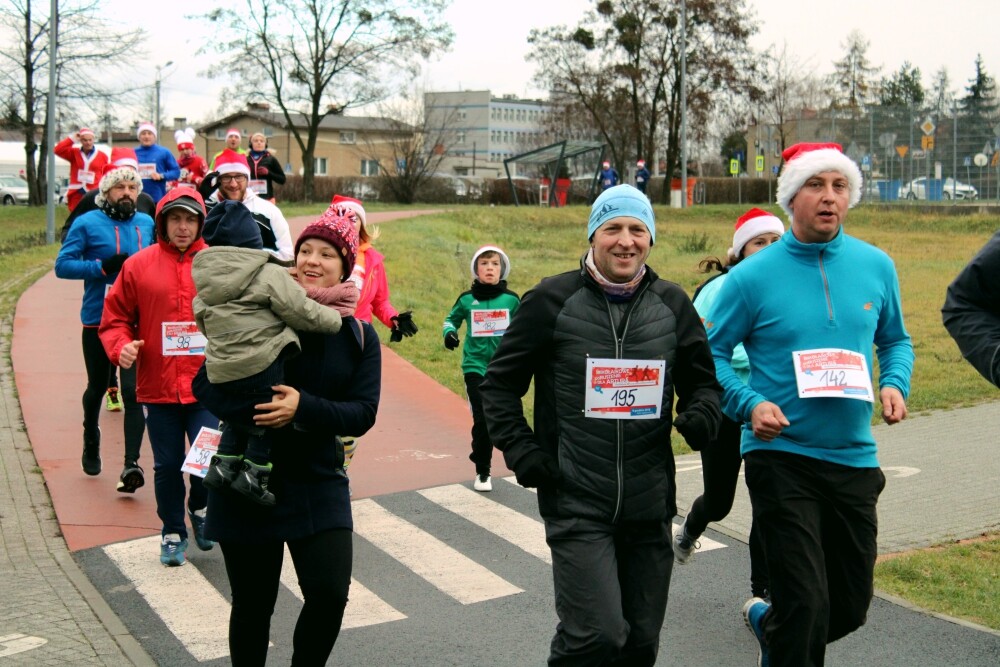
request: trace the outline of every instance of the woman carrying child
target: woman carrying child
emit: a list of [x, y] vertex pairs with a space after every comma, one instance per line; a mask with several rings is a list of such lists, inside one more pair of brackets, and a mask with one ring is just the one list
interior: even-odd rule
[[[275, 386], [273, 399], [257, 406], [256, 424], [272, 430], [270, 487], [276, 503], [268, 512], [231, 494], [209, 490], [209, 510], [206, 532], [221, 545], [233, 598], [228, 639], [233, 666], [264, 665], [268, 649], [270, 621], [277, 597], [285, 544], [291, 554], [304, 601], [292, 639], [294, 665], [324, 665], [337, 639], [348, 597], [352, 565], [352, 519], [347, 477], [343, 472], [344, 450], [339, 434], [361, 436], [374, 425], [380, 395], [381, 361], [379, 340], [372, 326], [342, 312], [342, 325], [338, 334], [299, 333], [301, 352], [285, 361], [285, 383]], [[357, 238], [352, 225], [331, 209], [303, 230], [294, 247], [298, 280], [309, 294], [323, 293], [329, 298], [350, 274], [357, 250]]]

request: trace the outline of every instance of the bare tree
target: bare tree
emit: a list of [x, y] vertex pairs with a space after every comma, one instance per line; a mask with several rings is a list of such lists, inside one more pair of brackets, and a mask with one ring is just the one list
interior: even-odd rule
[[48, 16], [34, 13], [31, 0], [13, 0], [0, 6], [0, 41], [13, 46], [0, 52], [0, 60], [12, 66], [0, 69], [0, 93], [6, 101], [5, 116], [24, 132], [26, 162], [25, 173], [29, 188], [29, 205], [44, 204], [47, 185], [46, 160], [36, 160], [36, 154], [47, 155], [53, 142], [47, 134], [47, 127], [44, 121], [47, 113], [50, 57], [49, 46], [51, 30], [55, 26], [57, 42], [56, 51], [56, 94], [58, 100], [89, 105], [119, 94], [96, 85], [90, 75], [90, 69], [99, 63], [103, 69], [120, 67], [122, 62], [130, 62], [120, 56], [133, 52], [143, 37], [142, 31], [116, 32], [108, 28], [106, 16], [101, 15], [104, 6], [98, 1], [73, 3], [58, 12], [54, 21]]
[[954, 94], [952, 90], [949, 75], [946, 67], [942, 66], [934, 75], [929, 100], [938, 117], [942, 117], [946, 113], [951, 112], [954, 102]]
[[[236, 90], [248, 98], [264, 96], [274, 101], [281, 110], [304, 157], [303, 182], [306, 200], [313, 198], [314, 155], [320, 122], [327, 116], [385, 99], [393, 72], [416, 72], [418, 60], [450, 45], [452, 34], [449, 27], [439, 21], [447, 0], [246, 0], [244, 8], [219, 8], [206, 15], [223, 29], [215, 49], [228, 56], [218, 69], [238, 78]], [[304, 131], [292, 122], [292, 115], [299, 113], [307, 119]]]
[[858, 116], [862, 110], [877, 99], [877, 91], [880, 68], [872, 64], [867, 54], [870, 43], [859, 30], [853, 30], [848, 36], [846, 43], [841, 46], [846, 50], [843, 59], [834, 62], [834, 73], [831, 80], [838, 91], [838, 96], [834, 103], [836, 107], [849, 110], [854, 117]]
[[[666, 142], [667, 169], [671, 172], [680, 166], [680, 41], [681, 1], [649, 2], [645, 0], [596, 0], [594, 10], [586, 14], [576, 28], [556, 27], [530, 33], [529, 42], [533, 46], [529, 57], [538, 64], [536, 81], [561, 92], [560, 99], [585, 114], [597, 131], [610, 146], [613, 162], [620, 170], [635, 157], [654, 158], [663, 136]], [[731, 49], [733, 43], [745, 44], [757, 28], [744, 0], [688, 0], [686, 30], [688, 126], [695, 128], [708, 122], [719, 95], [757, 96], [756, 65], [747, 49]]]
[[421, 187], [433, 178], [441, 163], [457, 143], [457, 133], [454, 128], [458, 109], [442, 110], [435, 114], [429, 114], [421, 92], [415, 90], [393, 102], [378, 104], [379, 115], [388, 120], [390, 130], [378, 133], [366, 133], [362, 145], [361, 154], [365, 159], [377, 161], [379, 166], [377, 178], [381, 194], [390, 194], [395, 201], [408, 204], [413, 202]]
[[782, 153], [787, 146], [788, 122], [800, 116], [803, 105], [802, 91], [804, 80], [803, 68], [794, 55], [789, 53], [787, 42], [782, 45], [780, 52], [770, 61], [766, 74], [765, 92], [762, 104], [764, 118], [776, 127], [780, 147], [778, 153]]

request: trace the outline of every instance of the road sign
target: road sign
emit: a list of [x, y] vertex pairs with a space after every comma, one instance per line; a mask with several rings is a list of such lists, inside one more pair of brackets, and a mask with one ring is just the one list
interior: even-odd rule
[[909, 149], [908, 145], [896, 145], [896, 151], [901, 159], [905, 157]]
[[984, 145], [982, 153], [988, 156], [994, 152], [993, 147], [991, 142], [987, 141]]
[[879, 145], [885, 148], [889, 148], [893, 146], [895, 142], [896, 138], [896, 133], [881, 133], [878, 140]]
[[911, 159], [923, 159], [926, 155], [924, 150], [920, 149], [914, 149], [911, 154]]
[[764, 160], [764, 156], [759, 154], [756, 158], [756, 173], [761, 173], [765, 170]]
[[973, 158], [973, 163], [978, 167], [983, 167], [987, 164], [988, 160], [987, 156], [982, 153], [977, 153]]
[[1000, 124], [999, 124], [993, 127], [994, 136], [1000, 138]]
[[972, 166], [972, 158], [968, 156], [965, 156], [963, 160], [963, 166], [968, 167]]
[[934, 150], [934, 136], [926, 135], [921, 138], [921, 143], [922, 149], [927, 150]]
[[772, 168], [772, 172], [774, 175], [778, 175], [779, 171], [779, 166], [777, 165], [773, 165]]
[[739, 160], [735, 159], [731, 159], [729, 169], [730, 174], [735, 175], [739, 174]]
[[925, 135], [932, 135], [936, 127], [931, 117], [928, 116], [919, 127]]

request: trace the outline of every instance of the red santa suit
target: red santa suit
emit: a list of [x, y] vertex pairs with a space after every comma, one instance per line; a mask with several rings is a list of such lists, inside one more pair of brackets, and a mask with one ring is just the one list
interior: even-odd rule
[[[54, 146], [54, 154], [70, 163], [70, 181], [66, 198], [68, 208], [71, 212], [83, 197], [87, 191], [97, 189], [104, 167], [108, 162], [108, 158], [105, 153], [94, 147], [89, 155], [85, 155], [80, 147], [75, 145], [73, 136], [68, 136]], [[93, 136], [92, 132], [83, 128], [78, 134], [89, 133]]]

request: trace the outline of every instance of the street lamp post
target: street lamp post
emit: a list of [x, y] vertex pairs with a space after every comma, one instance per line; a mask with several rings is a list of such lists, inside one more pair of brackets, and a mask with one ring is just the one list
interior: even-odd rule
[[155, 98], [154, 121], [157, 134], [159, 134], [161, 130], [160, 121], [160, 101], [161, 79], [161, 70], [173, 64], [172, 60], [161, 66], [156, 66], [155, 93]]

